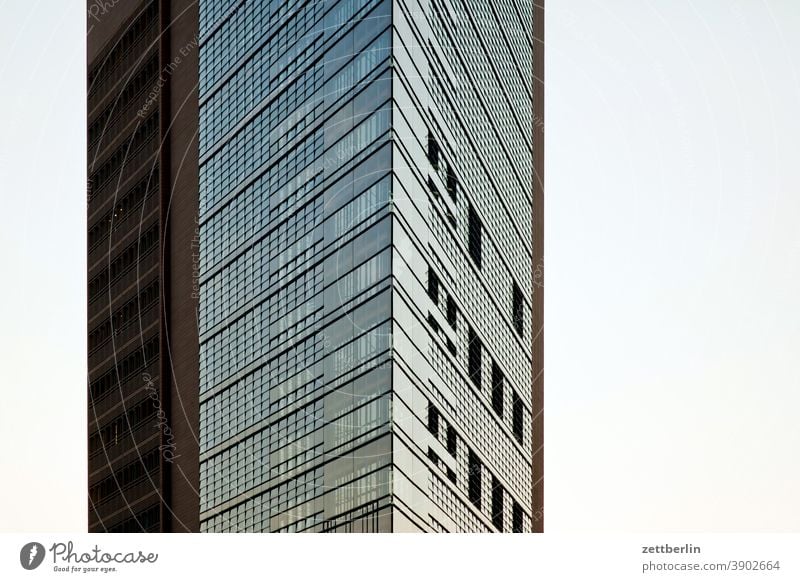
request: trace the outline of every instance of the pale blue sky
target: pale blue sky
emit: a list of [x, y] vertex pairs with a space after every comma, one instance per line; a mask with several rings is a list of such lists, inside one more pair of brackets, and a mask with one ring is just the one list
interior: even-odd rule
[[800, 351], [800, 132], [798, 67], [800, 56], [800, 4], [792, 0], [548, 1], [546, 135], [546, 472], [546, 527], [551, 530], [792, 530], [800, 525], [800, 445], [798, 355]]
[[[798, 367], [800, 348], [800, 139], [798, 60], [800, 56], [800, 5], [792, 0], [660, 0], [549, 0], [547, 21], [546, 202], [546, 525], [548, 530], [793, 530], [799, 522], [800, 377]], [[64, 531], [85, 529], [85, 194], [84, 1], [0, 0], [0, 196], [0, 262], [6, 275], [0, 288], [1, 443], [14, 443], [0, 452], [1, 487], [0, 531]]]

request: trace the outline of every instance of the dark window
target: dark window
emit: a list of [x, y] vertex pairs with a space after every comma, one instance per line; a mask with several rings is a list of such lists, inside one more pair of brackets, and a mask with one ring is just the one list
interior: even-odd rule
[[448, 323], [453, 330], [457, 331], [457, 308], [455, 303], [452, 297], [448, 294], [446, 307], [447, 315], [447, 319]]
[[448, 350], [454, 358], [457, 354], [456, 347], [455, 345], [450, 338], [447, 338], [447, 346]]
[[503, 415], [503, 401], [504, 377], [497, 363], [493, 361], [492, 364], [492, 407], [496, 414], [498, 414], [502, 419]]
[[[112, 230], [117, 228], [125, 217], [140, 206], [146, 199], [154, 194], [157, 184], [148, 174], [124, 196], [117, 206], [110, 210], [89, 229], [87, 245], [91, 249], [107, 237]], [[157, 174], [157, 167], [155, 171]]]
[[522, 446], [523, 442], [524, 427], [523, 420], [523, 405], [521, 400], [515, 392], [513, 395], [512, 414], [512, 427], [513, 435]]
[[433, 178], [428, 178], [428, 186], [429, 190], [434, 197], [434, 198], [439, 199], [441, 195], [440, 194], [438, 189], [435, 185], [432, 179]]
[[428, 271], [428, 294], [434, 303], [438, 305], [439, 290], [440, 282], [438, 277], [430, 268]]
[[107, 342], [113, 333], [118, 334], [129, 325], [140, 320], [141, 314], [154, 305], [158, 297], [158, 281], [145, 288], [141, 293], [130, 300], [120, 308], [105, 322], [90, 332], [88, 340], [88, 348], [90, 353]]
[[523, 516], [522, 507], [515, 501], [512, 508], [512, 533], [522, 533], [523, 529]]
[[450, 454], [456, 457], [457, 453], [457, 437], [455, 429], [451, 426], [447, 426], [447, 449]]
[[439, 418], [439, 414], [437, 408], [432, 404], [428, 402], [428, 428], [430, 432], [438, 438]]
[[139, 240], [134, 242], [123, 250], [118, 257], [114, 259], [108, 267], [90, 282], [88, 286], [89, 300], [90, 302], [97, 298], [103, 291], [107, 291], [107, 286], [114, 281], [120, 276], [130, 270], [133, 265], [138, 263], [143, 257], [158, 245], [158, 231], [156, 225], [142, 235]]
[[123, 382], [128, 379], [136, 372], [148, 365], [159, 355], [159, 338], [157, 336], [145, 343], [143, 348], [137, 347], [137, 349], [129, 355], [124, 357], [117, 365], [90, 384], [91, 405], [93, 406], [95, 402], [106, 395], [114, 388], [118, 386], [118, 382]]
[[429, 324], [435, 333], [437, 333], [440, 331], [440, 327], [433, 314], [429, 313], [427, 318], [429, 323]]
[[431, 448], [429, 446], [428, 452], [428, 456], [431, 461], [438, 467], [439, 463], [439, 457], [437, 453]]
[[454, 470], [448, 467], [447, 470], [447, 476], [450, 481], [456, 486], [457, 480], [456, 474]]
[[98, 504], [113, 496], [120, 494], [123, 490], [135, 483], [142, 480], [148, 476], [152, 476], [159, 466], [160, 452], [155, 449], [119, 469], [98, 483], [90, 487], [90, 499], [93, 504]]
[[470, 205], [468, 215], [468, 248], [470, 256], [479, 270], [481, 267], [481, 225], [480, 220], [474, 208]]
[[524, 308], [522, 292], [516, 282], [513, 284], [512, 303], [512, 318], [514, 327], [520, 337], [523, 335], [523, 328]]
[[153, 506], [135, 515], [108, 529], [108, 533], [133, 533], [145, 531], [158, 531], [160, 511], [158, 506]]
[[98, 431], [91, 435], [89, 439], [89, 459], [93, 458], [111, 446], [118, 444], [119, 440], [129, 435], [143, 424], [151, 421], [157, 412], [155, 402], [151, 397], [130, 408], [124, 413], [116, 417]]
[[492, 476], [492, 523], [498, 531], [503, 532], [503, 489], [496, 477]]
[[468, 370], [469, 376], [474, 385], [480, 390], [481, 388], [481, 358], [482, 344], [472, 328], [470, 327], [468, 331]]
[[428, 133], [428, 158], [430, 162], [434, 169], [438, 170], [440, 153], [438, 144], [432, 134]]
[[481, 508], [481, 464], [476, 454], [470, 449], [468, 459], [468, 496], [470, 501], [479, 509]]

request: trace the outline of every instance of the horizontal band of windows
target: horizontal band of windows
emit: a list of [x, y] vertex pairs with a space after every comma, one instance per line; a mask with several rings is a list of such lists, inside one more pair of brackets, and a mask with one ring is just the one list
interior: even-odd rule
[[154, 360], [159, 356], [159, 338], [157, 335], [145, 340], [130, 353], [120, 358], [115, 366], [95, 380], [90, 383], [90, 398], [89, 407], [96, 406], [99, 401], [116, 387], [123, 384], [143, 370]]
[[151, 0], [148, 5], [144, 7], [116, 41], [108, 50], [101, 53], [101, 60], [97, 63], [92, 65], [87, 75], [87, 94], [89, 111], [93, 110], [98, 104], [98, 99], [104, 95], [123, 78], [125, 72], [133, 65], [140, 62], [141, 56], [146, 50], [154, 45], [158, 37], [158, 11], [157, 2]]
[[[330, 298], [323, 312], [321, 295], [310, 299], [310, 309], [301, 304], [298, 310], [302, 312], [312, 310], [313, 316], [297, 322], [296, 326], [287, 328], [281, 321], [294, 316], [290, 314], [280, 318], [270, 317], [269, 321], [262, 322], [264, 315], [260, 313], [244, 322], [248, 325], [230, 329], [233, 333], [219, 336], [216, 341], [201, 346], [201, 386], [214, 385], [219, 378], [227, 378], [240, 370], [247, 369], [256, 358], [269, 360], [279, 350], [307, 341], [309, 333], [325, 329], [329, 323], [354, 310], [357, 306], [382, 293], [390, 285], [389, 252], [385, 252], [363, 263], [345, 283], [348, 288], [361, 281], [366, 281], [357, 291], [349, 292], [347, 297], [339, 297], [340, 288], [329, 289]], [[231, 354], [235, 354], [236, 364], [230, 365]], [[272, 330], [278, 324], [278, 332]], [[223, 364], [221, 371], [219, 363]]]
[[89, 488], [89, 494], [92, 504], [99, 505], [107, 501], [114, 496], [120, 494], [126, 489], [149, 477], [159, 466], [160, 453], [159, 449], [155, 448], [141, 455], [141, 457], [114, 471], [114, 473]]
[[239, 9], [245, 0], [219, 0], [215, 1], [202, 1], [198, 3], [199, 15], [199, 28], [201, 40], [205, 40], [210, 31], [227, 21], [234, 12]]
[[[224, 299], [226, 307], [226, 318], [230, 320], [234, 318], [251, 304], [258, 304], [273, 294], [280, 293], [291, 286], [297, 277], [294, 273], [301, 275], [309, 268], [308, 262], [312, 261], [311, 266], [316, 265], [329, 254], [348, 242], [351, 238], [359, 234], [370, 221], [363, 223], [355, 230], [342, 237], [324, 254], [320, 254], [323, 250], [321, 232], [319, 237], [320, 241], [308, 248], [315, 254], [304, 258], [303, 264], [297, 263], [292, 270], [283, 273], [280, 278], [267, 281], [266, 274], [261, 279], [261, 286], [268, 282], [268, 287], [262, 290], [258, 285], [258, 281], [245, 281], [242, 273], [237, 275], [238, 271], [255, 261], [257, 257], [253, 252], [230, 265], [216, 277], [203, 284], [200, 307], [201, 319], [201, 331], [205, 337], [208, 329], [212, 334], [219, 324], [222, 313], [215, 316], [210, 315], [208, 311]], [[340, 195], [336, 197], [337, 201], [346, 202], [349, 197], [349, 191], [354, 188], [353, 182], [357, 183], [362, 174], [369, 176], [389, 163], [391, 150], [388, 144], [374, 156], [370, 157], [366, 163], [357, 167], [354, 174], [346, 175], [336, 190]], [[246, 285], [246, 295], [242, 295], [237, 289]], [[230, 300], [238, 295], [242, 297], [237, 301]], [[222, 292], [224, 283], [226, 290], [223, 297]]]
[[99, 159], [92, 159], [89, 164], [90, 180], [93, 189], [100, 190], [126, 167], [132, 164], [131, 160], [136, 159], [137, 155], [147, 146], [151, 146], [158, 132], [159, 117], [157, 113], [153, 113], [144, 120], [138, 123], [129, 137], [106, 157]]
[[114, 206], [109, 210], [89, 228], [87, 239], [88, 253], [92, 251], [113, 232], [115, 232], [125, 219], [135, 214], [145, 202], [158, 198], [158, 170], [156, 167], [154, 172], [145, 175], [115, 202]]
[[88, 285], [88, 300], [90, 305], [117, 281], [139, 263], [150, 253], [158, 247], [159, 240], [158, 233], [158, 225], [154, 225], [139, 238], [120, 252], [100, 274], [92, 279]]
[[139, 512], [135, 515], [116, 524], [108, 525], [105, 531], [109, 533], [126, 533], [155, 532], [160, 531], [160, 505], [153, 505]]
[[[208, 43], [212, 37], [201, 39], [200, 50], [201, 59], [200, 68], [200, 100], [201, 106], [231, 80], [236, 74], [269, 45], [274, 43], [275, 38], [287, 24], [289, 19], [281, 21], [278, 17], [263, 21], [275, 23], [260, 36], [239, 60], [232, 60], [229, 55], [212, 56], [210, 60], [206, 55], [214, 52], [209, 50]], [[390, 3], [385, 0], [359, 0], [360, 6], [354, 5], [352, 0], [342, 0], [337, 7], [331, 6], [326, 14], [321, 31], [318, 22], [314, 23], [311, 33], [325, 32], [325, 42], [320, 52], [325, 53], [330, 50], [330, 45], [352, 30], [353, 26], [364, 20], [375, 5], [381, 2], [385, 5], [382, 9], [385, 13], [385, 6]], [[208, 68], [217, 68], [225, 64], [230, 64], [223, 75], [212, 83], [208, 82]], [[316, 10], [320, 6], [321, 2], [305, 3], [304, 9]], [[342, 11], [336, 9], [347, 6], [351, 9]], [[216, 30], [232, 30], [223, 26]], [[298, 15], [302, 8], [288, 18]]]
[[[390, 421], [390, 406], [391, 378], [384, 378], [384, 382], [374, 387], [355, 404], [353, 395], [340, 396], [337, 390], [332, 390], [294, 413], [303, 415], [282, 429], [278, 426], [284, 419], [278, 420], [243, 439], [232, 443], [227, 447], [219, 447], [200, 461], [200, 483], [205, 492], [214, 488], [217, 492], [232, 485], [226, 482], [232, 474], [240, 474], [243, 470], [254, 475], [249, 479], [254, 486], [257, 481], [265, 482], [293, 470], [322, 456], [331, 457], [334, 450], [348, 447], [371, 432], [388, 426]], [[338, 399], [349, 399], [349, 408], [333, 419], [326, 409]], [[237, 494], [245, 491], [241, 488]]]
[[107, 343], [113, 335], [119, 334], [131, 324], [139, 320], [144, 313], [157, 302], [159, 295], [159, 281], [157, 280], [142, 289], [138, 294], [126, 302], [123, 306], [119, 308], [107, 319], [90, 331], [88, 337], [88, 349], [89, 355]]
[[[385, 142], [390, 134], [383, 126], [389, 126], [389, 110], [384, 110], [375, 113], [360, 124], [349, 135], [344, 137], [330, 150], [328, 159], [340, 157], [345, 167], [349, 164], [357, 165]], [[253, 240], [253, 245], [249, 247], [240, 247], [235, 254], [228, 255], [223, 262], [215, 266], [215, 270], [202, 274], [200, 282], [201, 286], [207, 283], [228, 265], [252, 250], [263, 238]], [[390, 163], [377, 171], [390, 169]]]
[[[379, 239], [362, 239], [367, 242], [354, 256], [354, 239], [384, 219], [390, 210], [388, 189], [392, 183], [388, 175], [371, 186], [325, 223], [325, 236], [326, 244], [323, 251], [315, 256], [313, 268], [318, 265], [323, 265], [325, 286], [330, 287], [339, 278], [338, 301], [333, 301], [334, 297], [327, 291], [323, 305], [328, 313], [333, 306], [344, 303], [357, 292], [355, 287], [347, 288], [341, 278], [349, 276], [354, 268], [367, 256], [367, 252], [373, 250], [377, 252], [381, 243]], [[265, 303], [277, 304], [281, 299], [284, 290], [294, 282], [296, 277], [288, 281], [284, 279], [277, 282], [282, 286], [277, 289], [272, 289], [247, 303], [243, 308], [232, 313], [222, 322], [201, 334], [200, 341], [202, 345], [225, 329], [230, 327], [255, 310], [269, 308]], [[375, 271], [374, 283], [385, 273]], [[366, 281], [362, 281], [366, 289]]]
[[[321, 363], [304, 369], [281, 383], [270, 385], [267, 391], [263, 389], [258, 375], [252, 375], [226, 390], [215, 394], [200, 404], [200, 431], [201, 459], [231, 446], [283, 418], [287, 418], [301, 410], [318, 397], [337, 390], [340, 395], [352, 394], [352, 404], [343, 399], [336, 400], [342, 412], [354, 407], [368, 394], [374, 391], [373, 386], [391, 383], [385, 375], [390, 374], [391, 364], [388, 351], [365, 362], [353, 371], [353, 376], [340, 382], [322, 383]], [[244, 401], [251, 405], [245, 409], [241, 406]]]
[[[263, 118], [266, 113], [276, 107], [276, 100], [283, 102], [295, 96], [301, 88], [307, 87], [309, 74], [318, 75], [319, 88], [314, 84], [311, 94], [305, 96], [306, 105], [297, 107], [297, 113], [275, 118], [261, 133], [270, 135], [270, 139], [277, 140], [279, 136], [273, 135], [275, 131], [284, 131], [299, 120], [308, 122], [308, 115], [300, 116], [303, 109], [311, 110], [318, 105], [322, 105], [324, 110], [328, 109], [346, 93], [371, 76], [369, 72], [391, 58], [391, 40], [388, 29], [377, 35], [370, 45], [364, 48], [346, 61], [336, 63], [337, 71], [331, 71], [333, 64], [329, 61], [321, 61], [319, 56], [309, 57], [302, 63], [296, 62], [292, 64], [293, 76], [263, 96], [251, 95], [253, 82], [260, 86], [267, 82], [254, 74], [235, 82], [243, 84], [241, 88], [228, 87], [211, 102], [200, 108], [201, 167], [205, 165], [218, 149], [245, 129], [250, 129]], [[231, 118], [237, 121], [235, 127], [229, 128]], [[313, 50], [313, 45], [304, 50]], [[224, 101], [215, 103], [224, 97]]]
[[[390, 298], [388, 285], [385, 290], [376, 295], [364, 294], [365, 302], [353, 304], [345, 314], [338, 314], [338, 319], [332, 321], [319, 331], [310, 328], [311, 334], [304, 336], [297, 336], [290, 345], [282, 345], [262, 356], [254, 358], [252, 362], [228, 373], [218, 382], [210, 386], [202, 380], [203, 372], [201, 363], [201, 394], [216, 387], [222, 390], [224, 386], [234, 383], [240, 377], [266, 365], [273, 368], [277, 367], [277, 361], [314, 338], [322, 339], [321, 350], [315, 351], [323, 360], [324, 382], [331, 382], [347, 371], [348, 363], [353, 367], [365, 360], [373, 357], [381, 350], [391, 345], [386, 336], [386, 330], [373, 330], [375, 323], [390, 316]], [[356, 334], [355, 330], [364, 330], [375, 331], [372, 335], [364, 339]], [[353, 344], [353, 337], [363, 340], [360, 344]], [[352, 352], [349, 356], [343, 349], [347, 346]], [[252, 355], [256, 356], [261, 352], [253, 350]], [[334, 349], [338, 355], [333, 357]]]
[[213, 34], [206, 35], [202, 40], [199, 48], [200, 54], [199, 88], [201, 96], [225, 80], [227, 71], [241, 67], [261, 45], [279, 42], [296, 26], [296, 18], [304, 13], [303, 6], [307, 4], [316, 10], [319, 6], [318, 2], [307, 3], [302, 0], [285, 0], [280, 2], [272, 1], [249, 2], [239, 6], [226, 15], [226, 21], [220, 26], [215, 28]]
[[[333, 501], [338, 489], [353, 489], [360, 480], [379, 471], [388, 471], [389, 465], [384, 466], [383, 457], [388, 457], [391, 463], [391, 435], [378, 429], [377, 434], [368, 433], [362, 442], [347, 452], [343, 452], [321, 465], [309, 468], [305, 466], [289, 474], [283, 475], [233, 499], [222, 502], [206, 512], [201, 512], [200, 521], [211, 519], [218, 515], [236, 513], [238, 509], [249, 506], [254, 511], [266, 511], [273, 514], [280, 513], [299, 503], [317, 497], [324, 492], [328, 500]], [[296, 481], [313, 483], [313, 495], [306, 495], [301, 501], [293, 502], [293, 496], [287, 496], [283, 491], [290, 493]], [[347, 510], [342, 508], [340, 504], [326, 503], [327, 513], [332, 516]], [[365, 491], [376, 491], [376, 487], [369, 487]], [[279, 501], [279, 494], [285, 497], [283, 503]], [[384, 484], [389, 485], [392, 479], [387, 479]]]
[[151, 420], [157, 411], [155, 400], [149, 396], [145, 399], [133, 405], [122, 414], [114, 418], [89, 436], [89, 459], [104, 451], [107, 447], [115, 445], [122, 438], [130, 434], [142, 425]]
[[[325, 154], [315, 158], [312, 163], [291, 177], [287, 177], [283, 185], [268, 185], [264, 183], [268, 177], [265, 173], [259, 181], [230, 200], [205, 222], [201, 224], [201, 284], [221, 267], [221, 263], [230, 261], [280, 228], [281, 222], [292, 218], [299, 208], [321, 192], [331, 189], [333, 193], [326, 191], [325, 204], [326, 215], [335, 210], [348, 199], [334, 196], [341, 189], [345, 195], [350, 187], [346, 173], [368, 161], [369, 165], [357, 170], [349, 180], [369, 178], [369, 174], [388, 170], [391, 166], [391, 156], [384, 154], [380, 159], [372, 158], [373, 150], [384, 145], [385, 141], [379, 125], [388, 121], [383, 113], [376, 121], [379, 126], [358, 126], [351, 143], [340, 142]], [[324, 177], [329, 168], [335, 169], [331, 176]], [[292, 199], [293, 192], [299, 193], [300, 198]], [[242, 229], [247, 225], [253, 225], [246, 230]], [[231, 219], [231, 213], [235, 213], [235, 218]], [[204, 250], [210, 244], [210, 250]]]
[[246, 0], [218, 0], [214, 1], [204, 1], [198, 2], [199, 24], [199, 37], [201, 44], [208, 41], [209, 37], [220, 27], [228, 22], [234, 14], [240, 10], [244, 5]]
[[120, 127], [126, 125], [137, 118], [136, 114], [139, 108], [146, 100], [140, 98], [154, 87], [158, 79], [158, 56], [155, 52], [126, 83], [114, 100], [98, 115], [90, 120], [88, 132], [88, 149], [90, 160], [93, 156], [92, 153], [99, 145], [101, 138], [105, 137], [108, 142], [115, 140], [118, 136]]
[[273, 95], [278, 95], [287, 87], [294, 84], [307, 73], [307, 68], [318, 59], [319, 47], [322, 43], [322, 35], [308, 32], [311, 24], [306, 18], [298, 30], [302, 34], [283, 39], [285, 43], [268, 43], [263, 45], [215, 91], [200, 101], [200, 158], [204, 159], [209, 148], [215, 144], [233, 128], [240, 125], [246, 117], [253, 117]]
[[[219, 138], [214, 144], [204, 148], [200, 161], [200, 173], [201, 193], [207, 180], [208, 165], [213, 169], [218, 157], [228, 154], [231, 147], [243, 139], [249, 140], [252, 134], [270, 136], [270, 140], [281, 145], [280, 151], [286, 149], [277, 136], [271, 135], [276, 128], [281, 128], [286, 124], [287, 115], [277, 116], [274, 110], [285, 106], [289, 100], [296, 99], [308, 90], [308, 85], [313, 76], [313, 92], [302, 101], [295, 104], [295, 108], [302, 109], [302, 103], [308, 102], [305, 108], [310, 110], [321, 104], [321, 117], [325, 117], [324, 110], [328, 109], [363, 78], [391, 56], [389, 29], [378, 34], [364, 52], [351, 52], [344, 63], [335, 63], [338, 68], [334, 73], [332, 61], [317, 62], [311, 59], [301, 67], [292, 64], [292, 70], [297, 71], [292, 78], [274, 90], [252, 109], [238, 125]], [[200, 128], [200, 138], [203, 143], [208, 135], [214, 133], [215, 127], [202, 124]], [[323, 69], [327, 82], [322, 78]], [[321, 86], [317, 87], [316, 76]], [[307, 122], [306, 116], [299, 119]], [[201, 109], [201, 120], [205, 113]]]
[[[353, 259], [356, 264], [361, 263], [340, 286], [329, 288], [326, 303], [323, 294], [310, 299], [315, 316], [291, 334], [280, 333], [278, 337], [281, 341], [275, 342], [273, 337], [253, 341], [253, 333], [237, 333], [233, 341], [221, 336], [212, 344], [203, 344], [201, 348], [201, 385], [226, 384], [228, 377], [251, 367], [252, 363], [247, 363], [247, 358], [254, 360], [259, 356], [258, 361], [267, 361], [284, 353], [289, 348], [308, 340], [310, 332], [318, 332], [344, 313], [349, 312], [372, 296], [379, 293], [389, 284], [389, 253], [377, 256], [390, 242], [375, 240], [371, 242], [353, 246], [360, 251]], [[215, 382], [209, 381], [204, 370], [215, 367], [214, 361], [220, 361], [232, 352], [244, 352], [241, 364], [222, 375], [217, 372], [212, 377], [221, 379]], [[248, 324], [254, 323], [259, 335], [270, 336], [269, 325], [275, 323], [282, 317], [280, 313], [269, 313], [270, 304], [262, 307], [258, 322], [252, 318], [245, 320]], [[267, 312], [270, 318], [263, 323], [258, 323]], [[268, 340], [270, 346], [268, 350], [263, 349]], [[335, 264], [330, 268], [338, 269], [339, 265]], [[305, 310], [305, 302], [299, 306]], [[339, 261], [335, 256], [332, 261]]]
[[[200, 196], [200, 204], [201, 210], [200, 224], [204, 225], [210, 218], [223, 209], [231, 202], [257, 182], [263, 180], [268, 172], [273, 172], [280, 163], [295, 156], [294, 150], [300, 148], [314, 135], [322, 131], [325, 123], [333, 111], [338, 110], [345, 104], [357, 97], [376, 80], [383, 79], [391, 80], [391, 70], [383, 66], [385, 59], [378, 63], [370, 71], [366, 71], [360, 79], [352, 85], [352, 90], [339, 96], [329, 104], [325, 104], [314, 122], [306, 127], [291, 143], [284, 143], [262, 164], [238, 183], [232, 186], [230, 192], [215, 202], [201, 179]], [[380, 108], [362, 97], [359, 112], [373, 111]], [[309, 110], [314, 108], [316, 102], [312, 100], [309, 105], [300, 106], [298, 110], [304, 109]], [[348, 161], [344, 159], [333, 160], [340, 165]], [[370, 98], [380, 100], [380, 93]], [[323, 141], [324, 148], [332, 145]], [[277, 189], [280, 185], [276, 183], [272, 189]], [[330, 167], [334, 169], [339, 165], [335, 165]], [[329, 169], [327, 165], [322, 169]]]

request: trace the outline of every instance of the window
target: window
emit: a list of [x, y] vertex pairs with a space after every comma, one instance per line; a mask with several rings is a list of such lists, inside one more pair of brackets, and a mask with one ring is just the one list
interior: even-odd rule
[[453, 330], [457, 332], [457, 308], [455, 303], [452, 297], [449, 295], [447, 296], [446, 311], [447, 319], [448, 323]]
[[439, 164], [439, 158], [440, 152], [439, 147], [433, 135], [429, 133], [428, 136], [428, 151], [427, 153], [429, 161], [435, 170], [438, 170]]
[[429, 313], [427, 319], [429, 324], [434, 332], [438, 334], [440, 330], [440, 327], [433, 314]]
[[480, 340], [477, 336], [471, 326], [468, 331], [468, 370], [469, 376], [474, 385], [480, 390], [481, 388], [481, 357], [482, 345]]
[[127, 519], [108, 529], [109, 533], [125, 532], [134, 533], [145, 531], [157, 530], [160, 512], [159, 506], [153, 506]]
[[438, 467], [439, 463], [439, 457], [433, 449], [429, 447], [428, 450], [428, 456], [432, 463]]
[[496, 414], [502, 418], [503, 416], [503, 399], [504, 377], [497, 363], [493, 361], [492, 364], [492, 407]]
[[434, 303], [438, 305], [439, 291], [440, 282], [438, 277], [430, 268], [428, 271], [428, 294], [431, 299]]
[[521, 337], [523, 336], [523, 327], [524, 309], [522, 292], [518, 285], [514, 281], [512, 296], [512, 319], [514, 327], [518, 335]]
[[496, 477], [492, 476], [492, 523], [498, 531], [503, 532], [503, 490], [502, 486]]
[[479, 270], [481, 267], [481, 226], [480, 219], [471, 204], [468, 213], [468, 250], [471, 258]]
[[524, 426], [523, 423], [523, 406], [520, 397], [514, 392], [512, 402], [512, 431], [514, 436], [521, 446], [523, 443], [523, 430]]
[[468, 496], [470, 501], [479, 509], [481, 508], [481, 464], [476, 454], [470, 449], [468, 459]]
[[457, 455], [457, 436], [454, 427], [448, 425], [447, 430], [447, 449], [450, 454], [455, 458]]
[[512, 508], [512, 533], [523, 533], [523, 514], [521, 506], [516, 502], [514, 502]]
[[438, 438], [439, 418], [439, 414], [437, 409], [434, 405], [429, 402], [428, 405], [428, 428], [431, 433]]
[[428, 187], [430, 192], [433, 196], [435, 199], [439, 199], [441, 195], [440, 194], [432, 179], [433, 178], [428, 177]]

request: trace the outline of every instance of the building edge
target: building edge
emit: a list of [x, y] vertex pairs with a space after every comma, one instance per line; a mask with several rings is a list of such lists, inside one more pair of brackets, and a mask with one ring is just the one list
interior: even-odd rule
[[532, 531], [540, 533], [544, 531], [544, 207], [545, 83], [545, 0], [535, 0], [533, 14], [533, 146], [533, 255], [533, 295], [532, 302], [533, 310], [532, 323], [536, 333], [532, 334], [533, 373], [532, 400], [533, 405], [532, 440], [533, 454]]

